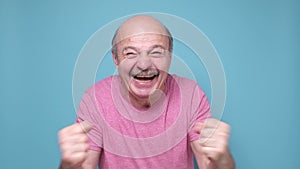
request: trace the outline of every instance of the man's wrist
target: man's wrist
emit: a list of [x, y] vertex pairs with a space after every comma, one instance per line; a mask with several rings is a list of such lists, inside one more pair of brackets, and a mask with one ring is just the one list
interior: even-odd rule
[[217, 165], [216, 163], [217, 169], [235, 169], [235, 163], [231, 154], [229, 150], [226, 155], [223, 156], [220, 160], [220, 162], [219, 160]]
[[70, 165], [63, 162], [61, 162], [59, 168], [60, 169], [84, 169], [80, 166], [81, 167], [75, 167]]

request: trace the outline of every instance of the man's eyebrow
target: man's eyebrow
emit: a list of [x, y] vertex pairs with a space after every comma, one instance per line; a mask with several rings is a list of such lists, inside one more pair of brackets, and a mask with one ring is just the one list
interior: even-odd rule
[[[160, 48], [165, 50], [165, 47], [161, 45], [157, 44], [152, 46], [151, 46], [149, 50], [147, 51], [151, 51], [156, 48]], [[134, 51], [139, 51], [136, 47], [132, 46], [125, 46], [122, 51], [123, 52], [129, 49], [136, 50]]]
[[151, 46], [150, 50], [148, 51], [150, 51], [156, 48], [160, 48], [165, 49], [165, 47], [161, 45], [157, 45], [159, 44]]
[[137, 48], [136, 48], [132, 46], [125, 46], [122, 51], [123, 52], [126, 50], [131, 49], [137, 51], [138, 51]]

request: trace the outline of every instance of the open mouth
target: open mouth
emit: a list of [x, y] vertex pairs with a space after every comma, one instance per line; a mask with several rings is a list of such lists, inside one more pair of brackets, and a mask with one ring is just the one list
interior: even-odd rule
[[150, 81], [154, 79], [159, 76], [159, 72], [157, 71], [154, 71], [150, 72], [141, 72], [133, 76], [134, 79], [141, 81]]
[[131, 86], [134, 90], [136, 92], [142, 95], [147, 95], [148, 98], [150, 90], [152, 91], [153, 88], [156, 87], [158, 80], [158, 78], [160, 74], [158, 70], [144, 70], [146, 71], [142, 71], [136, 72], [131, 74], [132, 81], [130, 81], [130, 88]]
[[148, 81], [152, 80], [158, 76], [158, 74], [154, 74], [150, 75], [137, 75], [133, 76], [135, 80], [136, 79], [142, 81]]

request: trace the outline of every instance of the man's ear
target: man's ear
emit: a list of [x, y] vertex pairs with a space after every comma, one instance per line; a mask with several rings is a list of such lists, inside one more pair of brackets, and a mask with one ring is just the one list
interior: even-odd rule
[[116, 53], [114, 52], [112, 52], [112, 56], [114, 63], [116, 67], [119, 65], [119, 61]]

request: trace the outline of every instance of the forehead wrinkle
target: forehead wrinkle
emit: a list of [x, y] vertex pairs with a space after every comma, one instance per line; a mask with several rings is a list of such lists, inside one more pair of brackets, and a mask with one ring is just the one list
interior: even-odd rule
[[123, 40], [124, 41], [119, 42], [118, 46], [122, 47], [120, 48], [125, 48], [121, 46], [130, 46], [136, 48], [134, 49], [141, 48], [145, 48], [150, 49], [148, 48], [153, 48], [153, 46], [158, 47], [160, 46], [161, 47], [164, 49], [167, 49], [169, 44], [168, 41], [167, 37], [163, 36], [155, 36], [144, 35], [140, 36], [137, 36], [128, 38]]
[[146, 15], [137, 15], [128, 19], [119, 26], [115, 32], [115, 33], [112, 39], [112, 52], [116, 54], [117, 54], [118, 47], [117, 47], [120, 43], [122, 41], [130, 37], [139, 35], [144, 34], [159, 34], [164, 36], [167, 37], [168, 45], [168, 49], [171, 53], [173, 50], [173, 38], [170, 32], [166, 26], [154, 17]]

